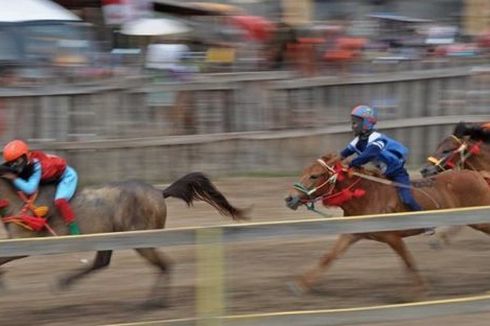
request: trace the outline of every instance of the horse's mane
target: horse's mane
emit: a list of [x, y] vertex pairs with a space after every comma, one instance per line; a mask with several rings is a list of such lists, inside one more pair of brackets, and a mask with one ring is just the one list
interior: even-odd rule
[[[361, 167], [355, 169], [360, 173], [365, 174], [371, 176], [382, 178], [385, 178], [381, 172], [378, 170]], [[326, 162], [334, 162], [339, 161], [341, 160], [340, 155], [328, 153], [330, 154], [326, 154], [321, 158]]]
[[386, 179], [386, 177], [378, 170], [361, 167], [361, 168], [356, 169], [361, 173], [367, 175], [376, 177]]
[[459, 138], [466, 136], [470, 136], [470, 139], [478, 141], [482, 141], [486, 143], [490, 143], [490, 132], [489, 123], [479, 124], [481, 123], [470, 123], [460, 122], [454, 127], [453, 135]]

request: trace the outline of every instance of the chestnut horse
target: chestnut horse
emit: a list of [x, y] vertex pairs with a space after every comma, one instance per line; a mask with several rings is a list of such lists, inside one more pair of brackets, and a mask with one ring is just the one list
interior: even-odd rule
[[454, 129], [453, 134], [442, 140], [433, 154], [428, 159], [428, 164], [422, 168], [420, 172], [424, 177], [434, 175], [440, 172], [450, 169], [468, 169], [478, 171], [486, 171], [490, 172], [490, 123], [482, 124], [466, 124], [461, 122]]
[[[183, 200], [190, 206], [194, 200], [201, 200], [215, 207], [220, 214], [229, 216], [235, 220], [245, 219], [245, 211], [233, 207], [219, 190], [202, 173], [196, 172], [185, 175], [163, 190], [140, 181], [125, 181], [110, 183], [98, 187], [82, 189], [71, 201], [77, 221], [83, 234], [155, 229], [161, 229], [165, 227], [167, 212], [165, 198], [174, 197]], [[43, 229], [39, 232], [34, 232], [19, 223], [5, 223], [20, 213], [25, 203], [7, 180], [0, 178], [0, 198], [9, 201], [7, 211], [2, 214], [2, 219], [10, 238], [18, 238], [48, 236], [53, 233], [60, 235], [66, 235], [68, 230], [53, 204], [55, 187], [49, 185], [41, 187], [36, 205], [45, 205], [49, 207], [48, 220], [50, 230]], [[167, 287], [168, 283], [170, 267], [169, 261], [154, 248], [141, 248], [134, 250], [159, 270], [159, 276], [149, 303], [163, 305], [165, 293], [161, 294], [159, 290]], [[93, 264], [75, 272], [61, 279], [57, 285], [62, 289], [67, 288], [81, 278], [106, 267], [111, 263], [112, 250], [97, 251]], [[24, 257], [0, 257], [0, 265], [16, 259]], [[6, 166], [1, 166], [3, 171], [7, 170]]]
[[[474, 123], [468, 124], [460, 121], [454, 129], [453, 134], [442, 140], [433, 154], [428, 157], [428, 162], [420, 171], [424, 177], [432, 176], [444, 171], [451, 169], [455, 169], [459, 170], [464, 169], [479, 171], [483, 174], [485, 178], [490, 179], [490, 123]], [[431, 244], [435, 247], [440, 247], [441, 243], [439, 240], [446, 245], [450, 243], [449, 239], [454, 236], [462, 230], [463, 226], [452, 226], [443, 231], [437, 233], [436, 239], [432, 239]]]
[[[342, 208], [345, 216], [351, 216], [369, 214], [378, 214], [408, 211], [399, 198], [395, 185], [375, 172], [362, 169], [351, 173], [346, 173], [338, 155], [328, 154], [316, 160], [304, 170], [299, 182], [290, 191], [286, 201], [287, 206], [292, 209], [320, 200], [325, 204], [331, 206], [335, 205]], [[447, 171], [429, 179], [422, 179], [425, 185], [421, 184], [419, 188], [414, 188], [414, 195], [417, 201], [425, 210], [490, 205], [490, 189], [484, 178], [478, 172], [467, 170], [460, 171]], [[303, 274], [294, 285], [295, 289], [305, 290], [309, 289], [326, 269], [341, 255], [345, 253], [350, 246], [362, 239], [368, 239], [386, 243], [398, 254], [403, 261], [409, 274], [415, 281], [418, 290], [423, 290], [425, 286], [424, 282], [417, 270], [415, 262], [404, 243], [403, 238], [423, 233], [424, 229], [404, 230], [348, 234], [339, 235], [332, 249], [321, 259], [317, 266]], [[490, 224], [469, 225], [490, 235]]]

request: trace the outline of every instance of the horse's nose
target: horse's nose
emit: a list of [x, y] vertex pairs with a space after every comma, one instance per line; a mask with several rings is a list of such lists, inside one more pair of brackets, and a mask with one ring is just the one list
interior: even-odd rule
[[295, 210], [298, 208], [299, 204], [299, 197], [296, 196], [294, 197], [290, 195], [285, 198], [286, 206], [291, 209]]

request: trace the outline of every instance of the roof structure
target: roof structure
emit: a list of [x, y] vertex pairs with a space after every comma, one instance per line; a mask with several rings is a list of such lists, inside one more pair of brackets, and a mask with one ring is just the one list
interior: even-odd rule
[[13, 0], [11, 1], [2, 1], [2, 8], [0, 11], [0, 23], [13, 23], [17, 22], [40, 21], [80, 21], [81, 19], [70, 11], [51, 1], [45, 0]]

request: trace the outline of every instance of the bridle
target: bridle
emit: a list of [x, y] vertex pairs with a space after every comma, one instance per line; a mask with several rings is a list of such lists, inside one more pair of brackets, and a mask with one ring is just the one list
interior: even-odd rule
[[[305, 205], [307, 209], [319, 214], [325, 217], [331, 217], [331, 215], [326, 214], [320, 211], [315, 208], [315, 202], [336, 194], [332, 194], [335, 188], [339, 176], [343, 169], [340, 165], [336, 164], [335, 168], [328, 164], [320, 157], [317, 161], [326, 171], [320, 175], [328, 174], [330, 176], [326, 180], [319, 185], [315, 187], [307, 187], [303, 184], [299, 182], [294, 184], [293, 188], [306, 195], [307, 198], [301, 200], [301, 203]], [[323, 187], [328, 187], [328, 190], [320, 195], [316, 195]]]
[[[419, 191], [429, 198], [435, 205], [438, 209], [440, 207], [439, 203], [427, 193], [421, 189], [415, 188], [412, 186], [403, 184], [382, 178], [361, 173], [354, 171], [348, 172], [348, 175], [352, 175], [358, 178], [345, 188], [334, 192], [337, 181], [344, 178], [344, 172], [349, 171], [338, 162], [333, 167], [328, 164], [320, 157], [317, 161], [326, 171], [321, 175], [329, 174], [329, 177], [322, 183], [318, 186], [314, 187], [307, 187], [301, 183], [294, 183], [293, 188], [306, 195], [307, 199], [302, 199], [301, 203], [305, 205], [309, 211], [311, 210], [324, 216], [328, 216], [323, 213], [315, 209], [314, 205], [316, 201], [332, 198], [342, 194], [343, 192], [354, 188], [359, 183], [361, 179], [364, 179], [383, 184], [403, 188], [413, 189]], [[321, 195], [317, 196], [316, 193], [328, 185], [328, 190]]]
[[[469, 165], [466, 161], [469, 157], [473, 155], [477, 155], [480, 151], [480, 147], [481, 141], [472, 144], [454, 135], [449, 136], [460, 146], [450, 152], [439, 159], [433, 156], [428, 156], [427, 161], [435, 166], [442, 171], [445, 171], [451, 169], [463, 169], [465, 164], [465, 163]], [[456, 159], [459, 154], [459, 160]]]
[[316, 160], [321, 166], [325, 168], [326, 172], [321, 175], [329, 174], [330, 176], [322, 183], [318, 186], [311, 188], [312, 187], [307, 187], [303, 184], [299, 182], [294, 184], [293, 188], [303, 193], [307, 196], [309, 201], [313, 200], [317, 198], [315, 195], [318, 191], [326, 186], [330, 186], [328, 190], [324, 195], [328, 195], [332, 193], [335, 187], [339, 173], [339, 172], [329, 165], [321, 158]]

